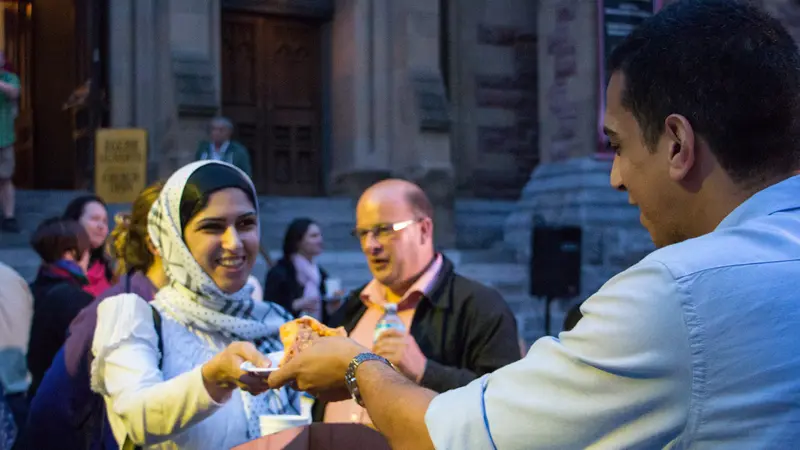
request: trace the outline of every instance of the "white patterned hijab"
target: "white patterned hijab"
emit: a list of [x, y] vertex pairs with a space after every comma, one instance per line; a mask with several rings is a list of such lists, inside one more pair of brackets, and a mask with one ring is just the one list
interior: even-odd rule
[[[233, 165], [219, 161], [198, 161], [182, 167], [169, 178], [148, 216], [148, 234], [163, 261], [169, 284], [157, 293], [154, 300], [165, 309], [169, 316], [184, 326], [208, 333], [219, 333], [231, 340], [250, 341], [264, 354], [282, 350], [278, 328], [293, 317], [282, 308], [273, 302], [255, 302], [251, 297], [252, 287], [246, 284], [240, 291], [230, 294], [223, 292], [195, 260], [184, 241], [180, 217], [180, 209], [183, 192], [191, 175], [201, 167], [211, 164], [231, 167], [240, 173], [251, 189], [251, 198], [256, 198], [255, 190], [248, 176]], [[259, 436], [258, 416], [262, 414], [298, 414], [300, 410], [298, 393], [282, 388], [280, 391], [270, 391], [255, 397], [241, 390], [250, 425], [249, 429], [252, 439]]]

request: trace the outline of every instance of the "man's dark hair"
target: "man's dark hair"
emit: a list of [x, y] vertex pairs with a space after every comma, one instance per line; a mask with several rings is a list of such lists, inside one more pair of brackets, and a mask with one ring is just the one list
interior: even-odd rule
[[74, 252], [76, 260], [81, 258], [83, 254], [91, 249], [89, 238], [84, 228], [77, 221], [59, 217], [54, 217], [45, 220], [37, 227], [30, 239], [31, 246], [45, 263], [50, 264], [62, 259], [67, 252]]
[[645, 142], [652, 152], [664, 128], [664, 118], [673, 113], [685, 116], [699, 136], [703, 138], [726, 172], [738, 183], [758, 182], [775, 176], [787, 174], [798, 167], [800, 160], [800, 60], [796, 43], [778, 20], [752, 5], [737, 0], [680, 0], [666, 7], [635, 30], [612, 52], [609, 63], [612, 72], [619, 71], [624, 75], [623, 106], [633, 114], [642, 130]]

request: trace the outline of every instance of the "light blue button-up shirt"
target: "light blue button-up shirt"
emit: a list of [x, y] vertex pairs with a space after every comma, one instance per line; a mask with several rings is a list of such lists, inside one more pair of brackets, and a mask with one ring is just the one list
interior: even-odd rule
[[800, 448], [800, 175], [760, 191], [736, 209], [710, 234], [657, 250], [636, 265], [614, 277], [582, 305], [584, 317], [572, 331], [538, 340], [524, 359], [485, 376], [464, 387], [437, 396], [429, 407], [425, 419], [436, 449], [631, 449], [670, 448], [781, 449]]

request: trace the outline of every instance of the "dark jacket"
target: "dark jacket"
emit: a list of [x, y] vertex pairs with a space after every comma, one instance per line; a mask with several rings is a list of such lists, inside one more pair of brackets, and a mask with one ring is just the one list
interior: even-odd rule
[[[222, 156], [223, 161], [232, 164], [245, 172], [248, 176], [252, 178], [252, 170], [250, 154], [246, 148], [241, 143], [231, 140], [225, 152]], [[195, 161], [205, 160], [210, 159], [210, 142], [204, 140], [199, 143], [195, 155]]]
[[[113, 296], [127, 292], [136, 294], [148, 301], [152, 301], [157, 289], [144, 274], [138, 272], [121, 278], [120, 282], [106, 290], [78, 314], [69, 327], [69, 334], [64, 345], [56, 356], [39, 387], [38, 394], [32, 401], [29, 416], [29, 427], [37, 431], [27, 438], [28, 448], [58, 448], [62, 450], [95, 449], [116, 449], [117, 445], [106, 418], [103, 398], [90, 390], [91, 345], [97, 321], [97, 308], [102, 301]], [[104, 441], [101, 447], [100, 439]]]
[[[447, 258], [443, 258], [442, 268], [430, 291], [430, 295], [423, 297], [416, 309], [409, 331], [428, 360], [421, 382], [422, 386], [440, 393], [463, 386], [483, 375], [494, 371], [520, 359], [521, 355], [518, 338], [516, 319], [501, 295], [493, 289], [455, 273], [453, 265]], [[344, 326], [348, 334], [352, 331], [367, 309], [359, 295], [366, 285], [348, 295], [343, 305], [331, 318], [330, 326]], [[314, 405], [314, 421], [322, 421], [325, 404], [319, 401]]]
[[[264, 284], [264, 300], [272, 302], [280, 305], [296, 317], [299, 315], [300, 311], [292, 308], [292, 302], [296, 299], [302, 297], [304, 292], [304, 286], [297, 281], [297, 272], [290, 258], [282, 257], [268, 272]], [[327, 272], [320, 267], [321, 276], [320, 287], [320, 292], [323, 297], [327, 294], [325, 286], [325, 281], [328, 277]], [[328, 320], [326, 308], [322, 307], [322, 322], [327, 324]]]
[[33, 398], [48, 368], [61, 347], [65, 342], [69, 325], [79, 312], [93, 300], [93, 296], [83, 291], [81, 281], [50, 276], [41, 270], [30, 287], [34, 298], [34, 310], [27, 359], [28, 367], [32, 377], [32, 381], [29, 391], [29, 398]]

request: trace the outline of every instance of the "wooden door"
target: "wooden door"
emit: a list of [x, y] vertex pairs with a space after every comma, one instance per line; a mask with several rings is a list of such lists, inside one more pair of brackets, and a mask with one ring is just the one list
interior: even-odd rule
[[253, 164], [253, 179], [259, 191], [263, 194], [293, 196], [312, 196], [321, 194], [321, 141], [320, 120], [321, 116], [320, 39], [318, 23], [295, 19], [240, 13], [225, 13], [223, 17], [222, 34], [223, 114], [231, 118], [237, 129], [236, 136], [250, 151]]
[[73, 139], [73, 131], [69, 113], [63, 109], [64, 103], [79, 83], [76, 67], [77, 53], [76, 2], [85, 0], [66, 1], [62, 0], [34, 0], [32, 5], [34, 25], [33, 30], [33, 40], [31, 90], [34, 130], [34, 141], [33, 162], [35, 169], [36, 189], [75, 189], [80, 187], [79, 170], [77, 162], [78, 157]]

